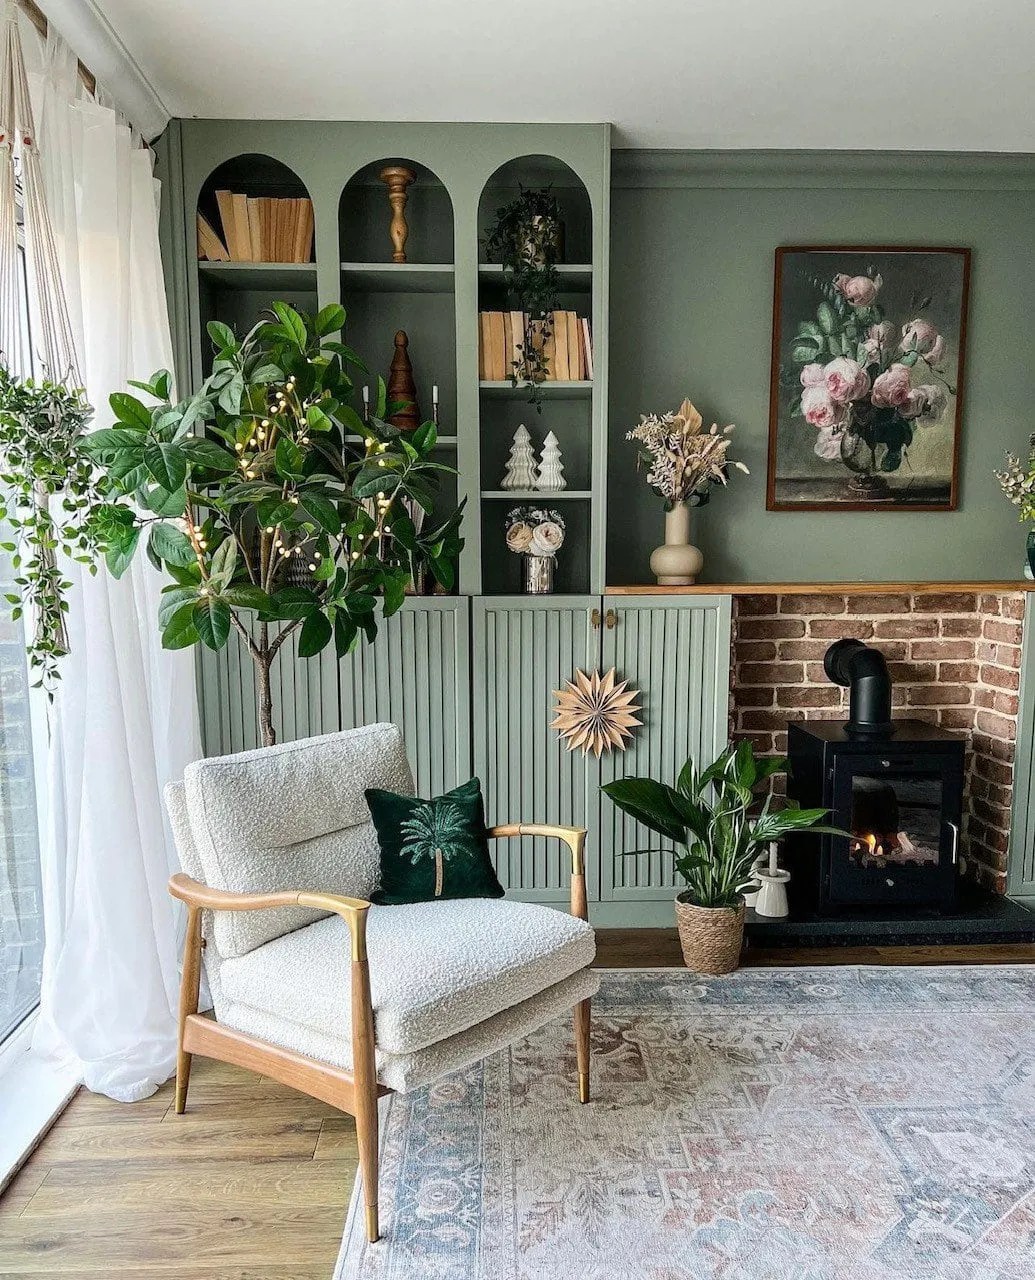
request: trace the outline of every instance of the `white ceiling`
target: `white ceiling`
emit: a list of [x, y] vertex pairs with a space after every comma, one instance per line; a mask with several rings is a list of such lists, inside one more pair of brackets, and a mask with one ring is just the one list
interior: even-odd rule
[[1035, 4], [1030, 0], [622, 0], [93, 0], [86, 0], [106, 21], [173, 116], [389, 120], [612, 121], [618, 146], [657, 147], [1035, 151]]

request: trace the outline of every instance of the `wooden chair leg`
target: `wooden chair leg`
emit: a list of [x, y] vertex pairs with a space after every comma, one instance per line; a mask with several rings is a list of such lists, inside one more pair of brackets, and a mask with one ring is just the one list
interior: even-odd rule
[[201, 933], [201, 911], [195, 907], [188, 907], [188, 914], [181, 982], [178, 1017], [178, 1044], [175, 1101], [175, 1114], [181, 1114], [185, 1111], [192, 1057], [183, 1047], [186, 1018], [198, 1012], [201, 968], [202, 938]]
[[366, 1231], [370, 1243], [379, 1240], [378, 1201], [378, 1120], [374, 1030], [370, 999], [368, 967], [364, 950], [358, 959], [354, 953], [352, 968], [352, 998], [355, 1114], [360, 1166], [363, 1182]]
[[590, 1099], [590, 1034], [591, 1000], [585, 999], [574, 1007], [574, 1028], [579, 1081], [579, 1103], [587, 1103]]

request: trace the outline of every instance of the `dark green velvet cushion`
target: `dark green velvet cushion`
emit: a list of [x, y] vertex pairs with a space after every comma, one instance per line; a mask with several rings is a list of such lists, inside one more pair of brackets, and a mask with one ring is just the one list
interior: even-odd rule
[[480, 782], [476, 779], [430, 801], [377, 789], [364, 791], [380, 846], [381, 887], [370, 899], [376, 904], [391, 905], [447, 899], [503, 896], [504, 892], [495, 873], [489, 852]]

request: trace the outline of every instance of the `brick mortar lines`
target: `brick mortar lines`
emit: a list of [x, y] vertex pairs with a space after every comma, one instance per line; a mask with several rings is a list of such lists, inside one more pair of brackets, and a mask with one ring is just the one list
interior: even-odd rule
[[896, 716], [927, 720], [966, 735], [968, 746], [964, 817], [964, 852], [976, 876], [1001, 891], [1005, 887], [1017, 722], [1024, 598], [1020, 593], [946, 593], [933, 594], [744, 596], [735, 598], [731, 650], [731, 736], [750, 738], [761, 753], [785, 751], [788, 720], [846, 718], [849, 691], [831, 683], [823, 672], [822, 657], [832, 640], [848, 636], [871, 642], [885, 654], [893, 681], [893, 704]]

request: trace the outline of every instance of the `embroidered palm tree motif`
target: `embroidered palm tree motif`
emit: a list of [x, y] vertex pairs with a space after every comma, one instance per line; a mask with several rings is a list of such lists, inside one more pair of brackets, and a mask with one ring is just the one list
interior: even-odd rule
[[411, 816], [400, 824], [400, 829], [405, 837], [401, 852], [409, 856], [411, 864], [416, 865], [423, 859], [435, 860], [435, 880], [434, 897], [440, 897], [443, 891], [444, 862], [466, 850], [468, 833], [464, 815], [458, 807], [449, 801], [440, 800], [421, 805]]

